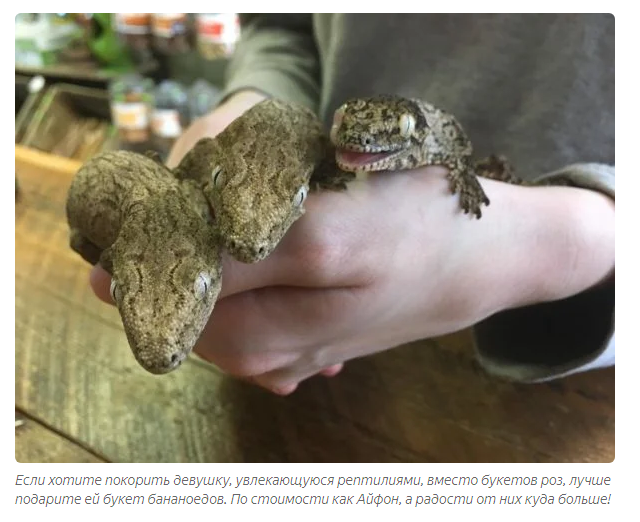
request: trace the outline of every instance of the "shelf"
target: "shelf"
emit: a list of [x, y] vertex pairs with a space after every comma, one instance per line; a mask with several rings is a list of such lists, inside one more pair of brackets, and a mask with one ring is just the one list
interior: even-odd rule
[[136, 72], [143, 75], [149, 74], [155, 71], [158, 67], [158, 63], [154, 61], [130, 70], [121, 70], [100, 68], [94, 61], [87, 62], [79, 62], [71, 64], [56, 64], [40, 67], [15, 66], [15, 73], [29, 76], [40, 75], [47, 77], [54, 77], [79, 80], [105, 82], [127, 73]]
[[20, 175], [19, 172], [21, 168], [37, 169], [41, 171], [71, 177], [77, 172], [82, 165], [81, 161], [76, 160], [48, 153], [20, 145], [15, 144], [15, 163], [16, 173], [19, 179]]

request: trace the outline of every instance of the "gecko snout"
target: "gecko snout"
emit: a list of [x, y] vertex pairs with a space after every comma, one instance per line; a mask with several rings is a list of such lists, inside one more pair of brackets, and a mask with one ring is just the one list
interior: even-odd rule
[[226, 246], [230, 254], [237, 259], [246, 263], [252, 263], [263, 259], [269, 254], [270, 250], [267, 242], [259, 242], [247, 243], [230, 237], [226, 242]]
[[186, 354], [179, 352], [175, 352], [165, 358], [164, 363], [163, 373], [171, 371], [180, 366], [186, 357]]

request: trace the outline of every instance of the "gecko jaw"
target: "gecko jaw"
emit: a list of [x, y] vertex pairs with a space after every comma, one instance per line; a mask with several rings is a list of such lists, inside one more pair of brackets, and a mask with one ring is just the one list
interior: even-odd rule
[[375, 171], [386, 170], [393, 167], [394, 161], [403, 151], [385, 151], [377, 152], [361, 151], [338, 149], [336, 152], [336, 162], [340, 168], [348, 172], [369, 171]]

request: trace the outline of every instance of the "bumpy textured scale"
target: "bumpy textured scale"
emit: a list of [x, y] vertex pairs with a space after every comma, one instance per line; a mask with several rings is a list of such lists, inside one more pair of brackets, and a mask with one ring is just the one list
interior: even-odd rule
[[78, 171], [69, 190], [66, 209], [71, 234], [70, 247], [91, 264], [100, 263], [112, 276], [112, 296], [120, 313], [126, 335], [137, 362], [152, 374], [166, 373], [178, 367], [193, 348], [211, 314], [221, 288], [223, 248], [241, 262], [257, 262], [270, 254], [290, 227], [304, 212], [304, 201], [309, 190], [344, 190], [357, 171], [410, 169], [426, 165], [448, 166], [452, 193], [459, 193], [462, 210], [481, 218], [480, 206], [490, 204], [477, 179], [477, 174], [518, 183], [505, 159], [495, 156], [471, 163], [471, 144], [454, 117], [424, 102], [397, 97], [382, 96], [348, 101], [336, 111], [333, 127], [327, 137], [318, 118], [303, 106], [269, 99], [251, 108], [214, 138], [202, 138], [172, 172], [152, 154], [146, 156], [127, 151], [105, 152], [91, 159]]
[[176, 368], [192, 349], [209, 317], [221, 287], [221, 248], [209, 212], [209, 208], [200, 188], [192, 182], [178, 180], [165, 166], [145, 156], [125, 151], [102, 153], [89, 161], [78, 171], [69, 190], [66, 209], [71, 233], [71, 248], [92, 264], [100, 263], [112, 276], [112, 295], [118, 307], [126, 334], [134, 355], [143, 368], [153, 373], [165, 373]]

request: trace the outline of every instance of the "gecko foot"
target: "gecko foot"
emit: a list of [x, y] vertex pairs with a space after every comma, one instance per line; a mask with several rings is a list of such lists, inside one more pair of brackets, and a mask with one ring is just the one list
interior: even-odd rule
[[461, 172], [451, 169], [448, 176], [450, 181], [451, 193], [460, 195], [460, 205], [465, 214], [473, 213], [478, 220], [482, 217], [481, 205], [490, 205], [490, 202], [477, 178], [466, 171]]
[[310, 179], [310, 187], [314, 190], [325, 190], [342, 191], [347, 189], [347, 184], [356, 177], [356, 173], [344, 171], [337, 166], [334, 156], [328, 156], [317, 165]]

